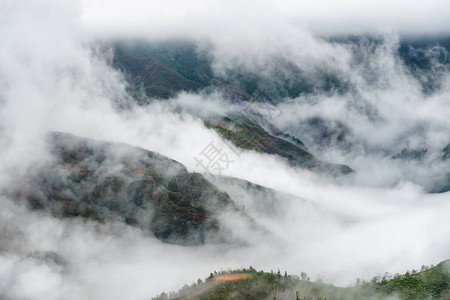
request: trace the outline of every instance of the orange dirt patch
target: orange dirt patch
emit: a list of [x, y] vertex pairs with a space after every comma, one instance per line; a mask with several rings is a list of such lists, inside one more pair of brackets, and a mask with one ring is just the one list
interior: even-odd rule
[[243, 273], [240, 273], [236, 274], [230, 274], [217, 276], [208, 282], [205, 282], [199, 289], [188, 296], [181, 299], [191, 299], [198, 295], [202, 294], [203, 293], [212, 287], [217, 283], [224, 282], [228, 282], [240, 280], [245, 279], [252, 277], [252, 275], [251, 274]]
[[230, 274], [218, 276], [213, 278], [214, 281], [224, 282], [233, 281], [249, 278], [251, 277], [251, 274], [241, 273], [237, 274]]

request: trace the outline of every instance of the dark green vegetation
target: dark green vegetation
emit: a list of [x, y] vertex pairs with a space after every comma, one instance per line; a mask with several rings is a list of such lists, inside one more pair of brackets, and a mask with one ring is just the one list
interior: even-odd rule
[[[303, 92], [310, 92], [310, 83], [298, 82], [292, 85], [289, 80], [278, 78], [272, 80], [267, 76], [263, 76], [254, 72], [250, 73], [243, 70], [233, 70], [224, 76], [220, 76], [214, 73], [212, 67], [213, 59], [207, 49], [201, 50], [199, 46], [193, 42], [185, 41], [170, 41], [157, 43], [135, 42], [117, 42], [114, 46], [115, 51], [114, 66], [123, 72], [130, 85], [130, 90], [137, 96], [142, 90], [147, 97], [159, 99], [166, 99], [173, 96], [182, 91], [203, 91], [207, 92], [215, 90], [220, 91], [228, 100], [239, 101], [279, 102], [283, 96], [295, 96]], [[145, 103], [149, 100], [138, 96], [137, 99], [141, 99], [140, 104]]]
[[[114, 66], [123, 72], [130, 85], [130, 90], [137, 100], [142, 104], [149, 102], [148, 98], [165, 99], [175, 96], [179, 92], [184, 91], [197, 92], [201, 90], [207, 91], [213, 89], [217, 89], [223, 92], [230, 99], [249, 101], [252, 98], [244, 91], [214, 76], [211, 66], [212, 60], [205, 51], [200, 51], [198, 46], [193, 43], [184, 41], [174, 41], [152, 44], [142, 42], [128, 43], [116, 43], [114, 47], [115, 51], [114, 62]], [[145, 98], [138, 93], [144, 92]]]
[[234, 151], [238, 153], [244, 149], [269, 154], [274, 154], [284, 158], [292, 165], [332, 175], [340, 175], [352, 172], [350, 167], [343, 165], [332, 164], [320, 161], [311, 154], [305, 150], [306, 148], [300, 140], [288, 141], [290, 137], [285, 135], [281, 138], [270, 134], [259, 125], [243, 115], [239, 114], [235, 114], [231, 117], [223, 117], [217, 122], [205, 122], [206, 126], [215, 130], [225, 139], [231, 142], [235, 147]]
[[180, 163], [149, 151], [125, 145], [102, 142], [72, 136], [66, 134], [54, 133], [48, 138], [52, 153], [56, 158], [54, 164], [44, 166], [18, 193], [22, 198], [26, 198], [32, 208], [49, 210], [54, 215], [61, 217], [81, 217], [99, 221], [110, 220], [121, 220], [132, 226], [136, 226], [164, 241], [172, 243], [193, 244], [203, 243], [214, 233], [216, 240], [220, 240], [220, 226], [215, 217], [217, 212], [228, 209], [237, 212], [238, 210], [229, 196], [220, 191], [200, 174], [190, 173]]
[[422, 160], [426, 154], [427, 153], [427, 149], [402, 149], [402, 151], [391, 158], [395, 159], [412, 160]]
[[171, 45], [151, 46], [138, 44], [133, 47], [129, 47], [125, 45], [117, 45], [115, 50], [114, 65], [122, 71], [125, 75], [130, 84], [131, 91], [136, 92], [142, 89], [146, 95], [152, 98], [161, 98], [166, 99], [173, 96], [180, 91], [197, 91], [209, 84], [209, 77], [201, 71], [200, 65], [203, 63], [198, 59], [194, 50], [188, 46], [174, 47]]
[[[245, 269], [223, 272], [215, 272], [210, 274], [204, 281], [200, 279], [195, 283], [190, 286], [186, 285], [176, 293], [167, 294], [163, 293], [157, 297], [151, 299], [155, 300], [176, 299], [221, 300], [232, 299], [247, 299], [251, 300], [270, 299], [275, 295], [284, 299], [295, 299], [295, 287], [309, 287], [313, 293], [320, 292], [320, 286], [326, 286], [328, 285], [310, 282], [308, 277], [301, 279], [295, 276], [286, 275], [281, 275], [280, 271], [277, 273], [268, 273], [261, 271], [258, 272], [251, 267], [249, 269]], [[293, 293], [293, 297], [287, 296]]]
[[422, 271], [418, 272], [414, 270], [403, 275], [397, 275], [390, 279], [385, 276], [381, 278], [375, 279], [369, 284], [377, 290], [385, 294], [390, 294], [397, 293], [401, 299], [450, 299], [450, 260], [447, 260], [434, 267], [428, 268], [422, 266]]
[[131, 90], [142, 91], [150, 98], [166, 99], [181, 91], [220, 90], [226, 98], [235, 101], [252, 101], [274, 103], [278, 103], [285, 98], [293, 98], [303, 94], [312, 94], [325, 91], [332, 92], [347, 90], [346, 83], [341, 81], [335, 71], [322, 67], [315, 69], [313, 76], [301, 70], [294, 64], [285, 59], [275, 58], [272, 63], [276, 67], [269, 73], [262, 71], [250, 71], [243, 68], [236, 68], [227, 70], [226, 74], [220, 75], [213, 72], [212, 64], [213, 58], [206, 48], [202, 50], [196, 43], [188, 41], [170, 41], [157, 43], [135, 42], [117, 42], [114, 46], [115, 50], [114, 65], [124, 73], [131, 84]]
[[222, 76], [215, 73], [212, 66], [213, 59], [207, 45], [200, 46], [194, 42], [177, 40], [179, 41], [166, 41], [157, 43], [139, 42], [118, 42], [114, 43], [115, 54], [114, 59], [114, 66], [122, 71], [130, 84], [130, 90], [137, 94], [141, 91], [150, 98], [165, 99], [172, 97], [181, 91], [219, 90], [227, 98], [234, 101], [252, 101], [274, 103], [279, 103], [285, 98], [294, 98], [304, 94], [315, 94], [321, 92], [343, 92], [348, 90], [348, 83], [341, 80], [339, 74], [334, 70], [324, 67], [317, 67], [312, 73], [303, 71], [293, 63], [283, 58], [274, 58], [271, 64], [276, 67], [269, 71], [265, 70], [255, 70], [251, 71], [238, 67], [227, 70]]
[[[142, 88], [146, 95], [153, 98], [168, 98], [181, 91], [196, 91], [214, 88], [218, 88], [230, 99], [240, 101], [250, 101], [278, 103], [287, 98], [293, 98], [303, 95], [330, 93], [342, 94], [347, 93], [354, 94], [355, 90], [347, 75], [327, 64], [318, 64], [305, 71], [285, 57], [273, 57], [266, 66], [250, 70], [243, 67], [235, 66], [219, 73], [213, 71], [212, 45], [203, 44], [201, 47], [197, 42], [179, 40], [150, 43], [142, 41], [138, 42], [116, 42], [114, 46], [115, 52], [114, 65], [125, 73], [133, 89], [138, 90]], [[399, 65], [403, 65], [422, 87], [424, 94], [429, 94], [439, 90], [445, 77], [442, 75], [449, 71], [450, 59], [446, 53], [450, 47], [450, 37], [440, 37], [412, 39], [402, 39], [394, 51], [398, 51]], [[376, 52], [385, 42], [383, 38], [367, 36], [346, 36], [331, 38], [327, 41], [338, 46], [345, 46], [354, 52], [352, 64], [356, 69], [370, 64], [366, 52]], [[366, 74], [368, 82], [376, 83], [381, 75], [371, 72]]]
[[338, 287], [318, 281], [311, 281], [306, 273], [302, 273], [300, 277], [288, 275], [285, 271], [284, 275], [279, 271], [275, 273], [258, 272], [253, 268], [222, 272], [214, 272], [204, 281], [200, 279], [190, 286], [185, 285], [179, 292], [168, 294], [164, 293], [152, 299], [156, 300], [177, 299], [219, 300], [232, 299], [282, 299], [286, 300], [305, 299], [393, 299], [450, 299], [450, 259], [430, 268], [423, 267], [421, 272], [408, 272], [403, 275], [397, 275], [390, 280], [388, 275], [376, 277], [370, 282], [358, 282], [355, 286], [343, 288]]

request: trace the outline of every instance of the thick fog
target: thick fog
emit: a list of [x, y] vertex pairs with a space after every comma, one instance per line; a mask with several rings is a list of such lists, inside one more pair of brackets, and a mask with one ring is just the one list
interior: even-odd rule
[[[267, 271], [278, 268], [292, 274], [307, 272], [312, 279], [320, 278], [338, 285], [353, 284], [357, 277], [367, 280], [383, 272], [399, 273], [450, 258], [449, 193], [432, 194], [426, 192], [446, 178], [450, 165], [441, 160], [443, 150], [449, 142], [450, 86], [448, 67], [435, 62], [440, 85], [434, 92], [425, 93], [419, 79], [414, 77], [396, 54], [402, 34], [448, 34], [448, 3], [444, 1], [416, 1], [414, 5], [401, 1], [391, 6], [385, 1], [344, 2], [340, 6], [329, 0], [320, 5], [313, 1], [251, 2], [190, 2], [189, 6], [180, 1], [149, 2], [71, 1], [3, 1], [0, 5], [0, 173], [0, 299], [147, 299], [163, 291], [175, 290], [216, 270], [249, 266]], [[246, 189], [232, 181], [210, 180], [226, 191], [268, 234], [254, 232], [234, 216], [223, 213], [221, 223], [233, 228], [232, 235], [248, 241], [244, 244], [210, 244], [192, 247], [168, 245], [120, 222], [98, 223], [79, 219], [57, 219], [44, 212], [30, 210], [10, 197], [9, 191], [19, 188], [34, 169], [52, 160], [44, 140], [49, 131], [58, 131], [95, 139], [126, 143], [159, 153], [182, 163], [189, 171], [204, 172], [194, 159], [211, 141], [227, 153], [232, 162], [221, 175], [243, 179], [277, 191], [269, 195]], [[229, 69], [237, 67], [271, 76], [276, 56], [286, 59], [314, 78], [324, 69], [339, 75], [351, 88], [345, 93], [333, 91], [279, 101], [278, 111], [268, 120], [279, 128], [300, 138], [315, 156], [326, 161], [349, 165], [356, 172], [341, 178], [327, 178], [290, 166], [282, 158], [249, 151], [237, 154], [211, 129], [206, 128], [200, 117], [243, 108], [237, 104], [230, 104], [218, 94], [179, 94], [176, 98], [141, 106], [134, 105], [122, 75], [111, 67], [112, 52], [104, 41], [116, 38], [160, 40], [167, 38], [184, 38], [196, 40], [212, 53], [214, 72], [226, 76]], [[376, 33], [381, 43], [352, 45], [339, 44], [318, 37], [318, 34]], [[311, 119], [331, 129], [331, 137], [320, 145]], [[392, 159], [404, 149], [427, 151], [420, 160]], [[346, 134], [343, 141], [332, 135], [340, 129]]]
[[424, 34], [447, 33], [449, 24], [448, 15], [449, 4], [446, 0], [417, 1], [413, 3], [403, 0], [393, 2], [385, 0], [378, 1], [366, 0], [356, 2], [351, 0], [338, 1], [328, 0], [320, 1], [308, 0], [300, 1], [290, 0], [272, 1], [268, 0], [256, 1], [207, 1], [197, 0], [186, 3], [177, 0], [163, 1], [148, 1], [132, 0], [128, 2], [99, 0], [89, 1], [82, 1], [83, 10], [82, 19], [89, 26], [104, 30], [130, 34], [129, 29], [143, 31], [147, 34], [162, 36], [182, 34], [199, 35], [206, 34], [210, 35], [224, 33], [233, 37], [237, 32], [231, 33], [224, 28], [235, 28], [258, 35], [264, 33], [262, 29], [273, 31], [276, 27], [288, 24], [305, 27], [321, 34], [375, 33], [387, 30], [394, 30], [403, 34]]

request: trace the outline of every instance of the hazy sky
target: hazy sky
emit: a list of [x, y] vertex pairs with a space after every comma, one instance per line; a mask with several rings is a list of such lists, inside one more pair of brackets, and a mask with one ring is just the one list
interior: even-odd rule
[[261, 26], [284, 22], [311, 29], [314, 32], [322, 34], [343, 33], [363, 33], [367, 32], [376, 33], [382, 31], [395, 31], [403, 34], [449, 33], [450, 23], [449, 19], [450, 3], [444, 0], [393, 1], [381, 0], [344, 0], [340, 1], [330, 0], [316, 0], [246, 1], [202, 1], [198, 0], [190, 1], [171, 0], [167, 1], [145, 1], [135, 0], [125, 1], [87, 0], [82, 2], [82, 12], [83, 20], [88, 26], [99, 27], [109, 30], [113, 28], [120, 31], [126, 28], [134, 30], [172, 34], [189, 31], [193, 34], [213, 34], [222, 27], [239, 24], [240, 30], [249, 30], [250, 25]]

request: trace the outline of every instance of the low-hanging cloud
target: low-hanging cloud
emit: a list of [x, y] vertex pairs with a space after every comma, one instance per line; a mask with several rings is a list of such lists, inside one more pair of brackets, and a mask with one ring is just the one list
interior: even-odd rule
[[144, 1], [134, 0], [129, 2], [96, 0], [82, 2], [83, 12], [82, 16], [85, 23], [93, 28], [115, 32], [143, 31], [150, 37], [168, 35], [184, 36], [188, 34], [213, 36], [226, 28], [230, 29], [239, 28], [248, 34], [253, 33], [259, 34], [261, 29], [273, 30], [273, 26], [282, 22], [290, 23], [302, 27], [306, 27], [320, 34], [348, 34], [375, 33], [388, 30], [394, 31], [404, 34], [430, 34], [448, 33], [448, 18], [444, 12], [449, 8], [448, 2], [440, 0], [426, 1], [415, 1], [413, 5], [407, 1], [378, 1], [366, 0], [357, 2], [349, 0], [337, 2], [332, 0], [322, 1], [293, 1], [289, 0], [277, 1], [229, 1], [225, 3], [220, 1], [191, 1], [187, 3], [176, 0], [162, 2], [158, 1]]
[[[352, 46], [329, 43], [294, 23], [296, 14], [305, 15], [299, 8], [286, 13], [288, 3], [213, 3], [193, 2], [187, 11], [178, 1], [140, 5], [100, 2], [15, 1], [4, 3], [0, 23], [3, 38], [0, 49], [0, 84], [2, 146], [0, 188], [7, 190], [34, 167], [50, 159], [44, 139], [48, 131], [60, 131], [91, 138], [122, 142], [160, 153], [181, 162], [191, 171], [204, 172], [194, 159], [211, 141], [226, 152], [233, 161], [223, 175], [244, 179], [284, 193], [270, 198], [284, 214], [276, 216], [265, 214], [250, 204], [264, 196], [231, 184], [227, 186], [238, 205], [244, 205], [257, 224], [272, 234], [253, 237], [247, 245], [210, 245], [187, 247], [165, 244], [119, 222], [100, 224], [76, 219], [60, 220], [41, 212], [31, 212], [5, 196], [1, 197], [0, 293], [10, 299], [124, 299], [146, 299], [162, 291], [174, 290], [214, 270], [252, 265], [258, 269], [286, 269], [290, 273], [308, 272], [314, 278], [320, 274], [328, 281], [340, 284], [350, 284], [358, 277], [366, 279], [385, 271], [400, 272], [449, 258], [448, 194], [427, 194], [418, 179], [441, 172], [445, 168], [430, 157], [425, 165], [395, 161], [390, 158], [405, 147], [428, 147], [431, 153], [438, 153], [448, 138], [448, 78], [437, 93], [424, 97], [419, 84], [396, 59], [396, 34], [387, 36], [383, 44], [367, 56], [368, 69], [381, 75], [372, 86], [363, 71], [354, 69]], [[317, 66], [329, 68], [343, 75], [357, 88], [353, 98], [345, 94], [309, 95], [279, 105], [283, 115], [270, 121], [294, 135], [309, 137], [301, 122], [313, 117], [342, 122], [353, 130], [348, 140], [356, 145], [349, 151], [310, 147], [315, 155], [333, 162], [347, 163], [356, 170], [355, 174], [336, 182], [290, 166], [275, 156], [246, 151], [237, 156], [214, 131], [205, 127], [200, 117], [208, 109], [212, 114], [227, 113], [233, 106], [225, 107], [219, 94], [197, 95], [182, 93], [177, 98], [140, 107], [130, 104], [123, 77], [110, 66], [111, 52], [95, 43], [104, 36], [160, 39], [170, 37], [209, 38], [212, 44], [216, 72], [226, 74], [227, 69], [236, 66], [269, 74], [273, 57], [283, 55], [304, 70], [313, 72]], [[331, 25], [346, 17], [351, 10], [363, 11], [362, 3], [355, 6], [343, 3], [341, 14], [332, 18], [334, 5], [326, 6], [309, 5], [309, 26], [325, 33], [326, 22], [319, 26], [313, 24], [327, 16]], [[436, 1], [413, 16], [425, 22], [434, 10], [445, 11], [445, 2]], [[418, 28], [407, 19], [400, 17], [391, 27], [408, 34]], [[372, 18], [345, 23], [337, 31], [345, 32], [357, 22], [365, 32], [375, 30], [368, 25]], [[441, 13], [427, 31], [438, 33], [445, 30], [446, 21]], [[401, 2], [386, 13], [378, 16], [381, 23], [404, 4], [410, 11], [412, 6]], [[243, 237], [253, 233], [244, 227], [235, 227], [234, 236]], [[409, 179], [408, 170], [419, 168], [424, 173]], [[236, 224], [232, 216], [223, 214], [222, 223]], [[370, 3], [380, 11], [386, 3]], [[424, 5], [419, 1], [416, 10]]]

